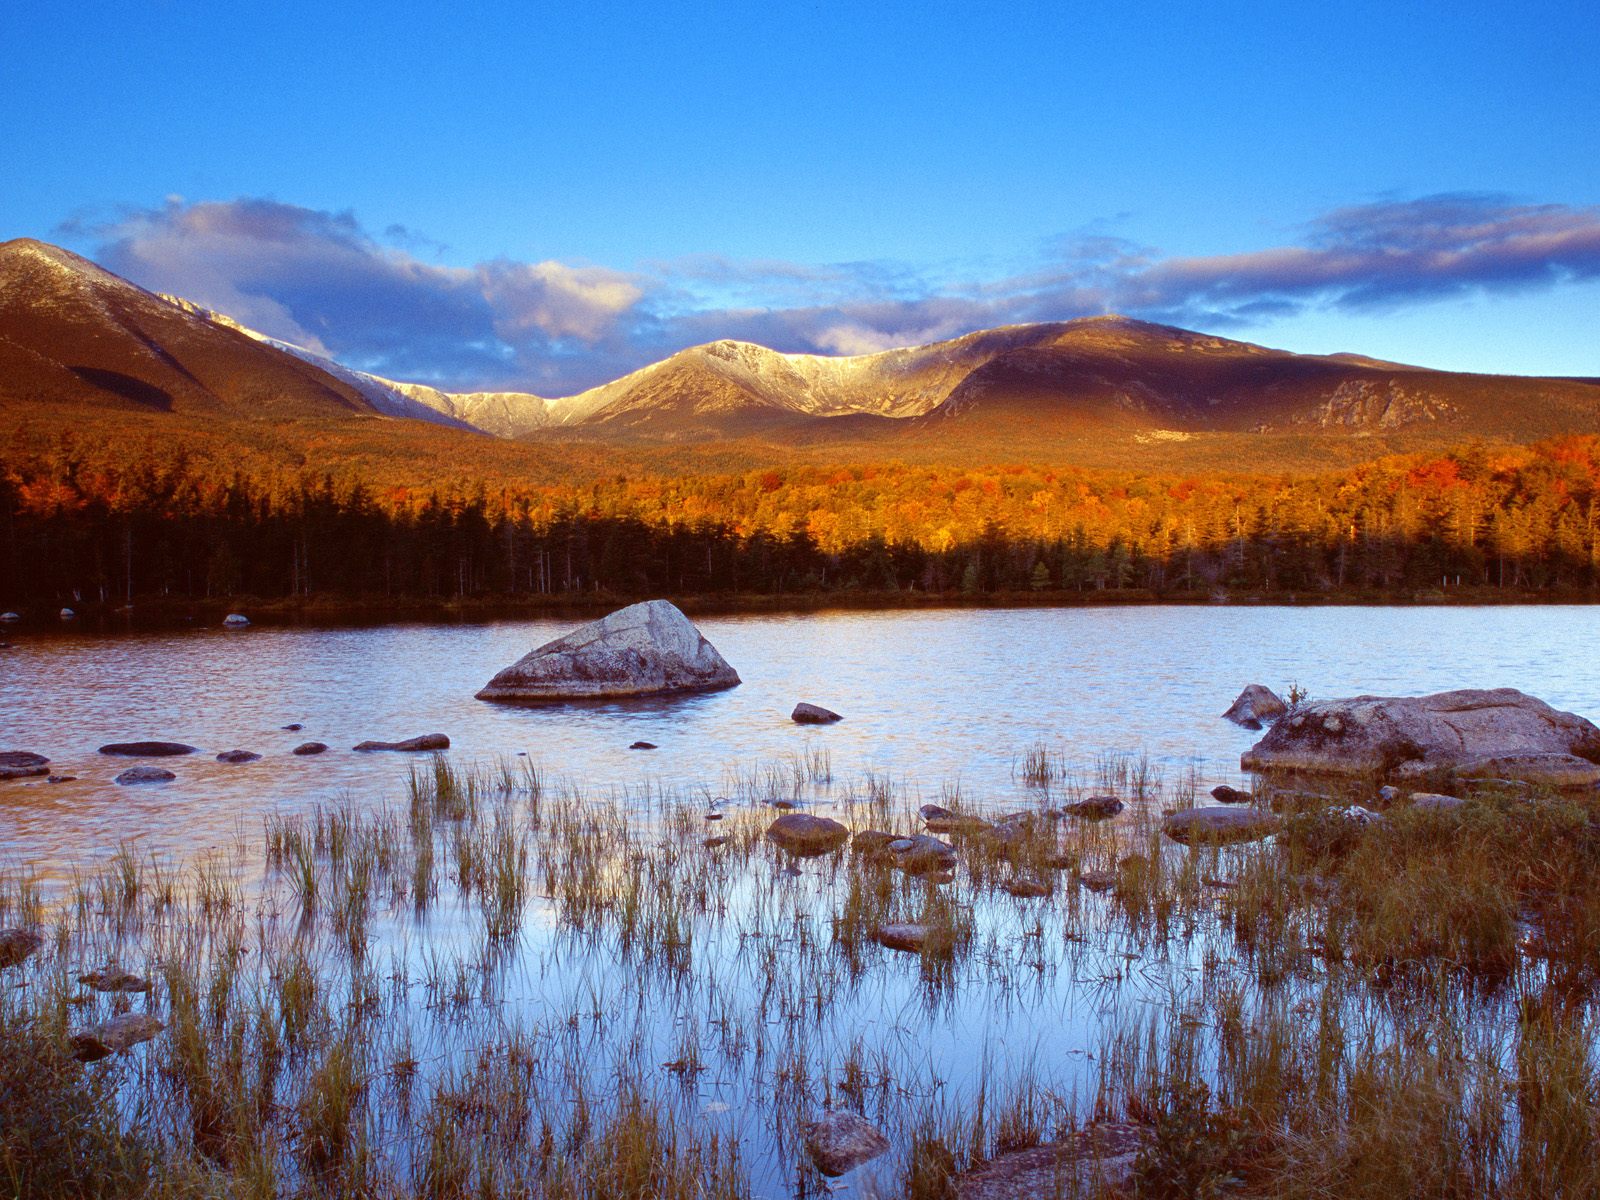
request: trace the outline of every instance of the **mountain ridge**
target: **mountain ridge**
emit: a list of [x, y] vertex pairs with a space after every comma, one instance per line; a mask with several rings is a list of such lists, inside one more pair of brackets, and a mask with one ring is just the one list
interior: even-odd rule
[[1352, 353], [1307, 355], [1114, 314], [979, 330], [928, 344], [847, 356], [784, 353], [752, 342], [725, 339], [691, 346], [595, 388], [557, 398], [515, 391], [453, 393], [426, 383], [389, 380], [251, 329], [231, 317], [178, 297], [153, 294], [67, 250], [28, 238], [0, 244], [0, 403], [82, 403], [230, 416], [354, 416], [419, 421], [506, 438], [569, 438], [665, 444], [757, 438], [785, 444], [854, 441], [897, 449], [941, 441], [999, 450], [1111, 439], [1133, 445], [1214, 435], [1361, 438], [1389, 436], [1531, 438], [1600, 429], [1600, 392], [1590, 380], [1464, 374], [1390, 362]]

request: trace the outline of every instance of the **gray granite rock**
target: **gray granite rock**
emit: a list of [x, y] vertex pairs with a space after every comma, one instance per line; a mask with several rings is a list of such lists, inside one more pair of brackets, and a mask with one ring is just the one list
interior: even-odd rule
[[824, 1111], [817, 1118], [802, 1125], [801, 1131], [807, 1151], [818, 1170], [830, 1177], [838, 1176], [882, 1154], [890, 1148], [890, 1144], [881, 1131], [857, 1114], [840, 1111]]
[[625, 697], [714, 690], [736, 686], [740, 677], [695, 626], [671, 602], [655, 600], [626, 607], [530, 652], [516, 663], [500, 672], [476, 695], [478, 699], [510, 702]]
[[1485, 690], [1468, 689], [1417, 697], [1362, 697], [1323, 701], [1305, 706], [1279, 722], [1240, 760], [1243, 769], [1259, 773], [1289, 772], [1341, 775], [1382, 775], [1421, 781], [1436, 773], [1515, 779], [1561, 787], [1588, 787], [1600, 782], [1600, 729], [1582, 717], [1562, 711], [1512, 688]]

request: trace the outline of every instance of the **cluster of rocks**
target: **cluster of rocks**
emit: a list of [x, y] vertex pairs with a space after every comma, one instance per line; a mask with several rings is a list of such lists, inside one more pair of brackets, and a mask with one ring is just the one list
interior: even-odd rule
[[[153, 1038], [165, 1029], [165, 1024], [149, 1012], [123, 1012], [74, 1032], [69, 1037], [69, 1047], [74, 1058], [84, 1062], [92, 1062], [129, 1049]], [[121, 995], [132, 993], [151, 993], [153, 985], [150, 980], [115, 965], [109, 965], [100, 969], [78, 975], [79, 983], [100, 992]], [[0, 928], [0, 971], [18, 967], [41, 949], [44, 943], [42, 935], [35, 928]]]
[[[1134, 1182], [1139, 1155], [1151, 1142], [1151, 1128], [1134, 1122], [1096, 1121], [1058, 1140], [1022, 1149], [1005, 1150], [959, 1174], [951, 1170], [950, 1193], [958, 1200], [1008, 1200], [1063, 1195], [1122, 1195]], [[863, 1116], [846, 1110], [824, 1109], [800, 1126], [801, 1139], [812, 1165], [825, 1177], [836, 1178], [872, 1162], [892, 1148], [887, 1136]], [[861, 1190], [875, 1195], [877, 1189], [869, 1185]]]
[[[0, 781], [46, 776], [49, 783], [73, 782], [77, 776], [51, 774], [48, 757], [32, 751], [0, 751]], [[99, 747], [98, 753], [110, 757], [133, 758], [168, 758], [189, 756], [198, 752], [198, 747], [177, 741], [142, 740], [110, 743]], [[433, 733], [394, 742], [364, 741], [351, 748], [359, 752], [389, 751], [408, 752], [430, 752], [446, 750], [451, 746], [447, 734]], [[128, 767], [114, 777], [114, 783], [126, 786], [176, 781], [176, 772], [150, 763]], [[263, 754], [245, 749], [232, 749], [216, 753], [215, 760], [222, 764], [241, 765], [262, 760]], [[303, 757], [325, 753], [329, 748], [325, 743], [313, 741], [297, 745], [290, 753]], [[283, 728], [297, 732], [303, 726], [294, 724]]]

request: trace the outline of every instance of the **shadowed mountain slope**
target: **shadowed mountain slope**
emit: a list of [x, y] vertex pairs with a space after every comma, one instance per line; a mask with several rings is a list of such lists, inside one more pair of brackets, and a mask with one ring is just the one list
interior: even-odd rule
[[68, 251], [29, 239], [0, 243], [0, 405], [90, 406], [128, 411], [206, 414], [239, 418], [265, 418], [378, 415], [372, 404], [356, 390], [314, 366], [180, 308]]

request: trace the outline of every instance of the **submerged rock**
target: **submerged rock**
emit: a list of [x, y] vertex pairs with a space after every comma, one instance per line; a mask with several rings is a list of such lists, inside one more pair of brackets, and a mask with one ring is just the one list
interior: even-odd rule
[[23, 928], [0, 929], [0, 969], [19, 965], [39, 949], [42, 944], [42, 937], [36, 930]]
[[228, 764], [243, 764], [259, 760], [262, 756], [258, 753], [240, 749], [235, 749], [222, 752], [216, 755], [216, 761]]
[[352, 748], [356, 751], [362, 752], [385, 751], [411, 752], [440, 751], [450, 749], [450, 740], [447, 735], [438, 733], [417, 736], [397, 742], [363, 741]]
[[1059, 1141], [1003, 1153], [964, 1172], [955, 1179], [954, 1200], [1035, 1200], [1040, 1197], [1126, 1195], [1135, 1183], [1138, 1157], [1152, 1135], [1147, 1127], [1127, 1122], [1096, 1122]]
[[828, 724], [837, 722], [843, 719], [840, 714], [826, 708], [801, 701], [796, 705], [791, 714], [791, 720], [796, 723], [807, 724]]
[[1260, 729], [1264, 723], [1271, 723], [1284, 715], [1288, 711], [1286, 703], [1270, 689], [1261, 684], [1251, 684], [1246, 687], [1222, 715], [1226, 719], [1249, 729]]
[[991, 823], [983, 818], [961, 813], [939, 805], [925, 804], [918, 810], [930, 832], [975, 832], [991, 828]]
[[1244, 770], [1260, 773], [1287, 772], [1341, 775], [1381, 775], [1420, 780], [1435, 774], [1505, 778], [1560, 787], [1588, 787], [1600, 782], [1600, 729], [1584, 718], [1557, 709], [1514, 688], [1466, 689], [1418, 697], [1360, 697], [1311, 703], [1280, 722], [1240, 760]]
[[822, 1113], [817, 1119], [802, 1124], [801, 1131], [807, 1151], [818, 1170], [826, 1176], [838, 1176], [886, 1152], [891, 1146], [884, 1134], [862, 1117], [854, 1113], [830, 1110]]
[[1065, 814], [1082, 819], [1093, 820], [1101, 820], [1109, 818], [1121, 812], [1125, 805], [1117, 797], [1106, 795], [1089, 796], [1081, 801], [1064, 805], [1062, 810]]
[[931, 835], [923, 834], [905, 838], [899, 838], [889, 841], [884, 849], [895, 866], [909, 875], [930, 875], [954, 870], [958, 857], [954, 847]]
[[24, 751], [0, 751], [0, 780], [6, 780], [44, 775], [48, 775], [48, 765], [51, 760], [47, 757], [36, 753]]
[[1253, 808], [1202, 807], [1183, 810], [1170, 814], [1163, 819], [1162, 830], [1169, 838], [1181, 844], [1222, 844], [1258, 840], [1278, 831], [1279, 819], [1272, 813]]
[[530, 652], [516, 663], [500, 672], [476, 695], [479, 700], [532, 701], [639, 696], [724, 689], [739, 684], [739, 676], [684, 614], [668, 601], [656, 600], [628, 606]]
[[1041, 898], [1048, 897], [1052, 890], [1048, 884], [1041, 880], [1030, 877], [1015, 877], [1002, 884], [1002, 889], [1012, 896], [1019, 898]]
[[880, 926], [871, 931], [873, 940], [886, 948], [913, 953], [920, 953], [933, 931], [931, 926], [918, 923], [897, 923]]
[[104, 755], [130, 757], [165, 757], [189, 755], [197, 752], [197, 748], [191, 745], [175, 742], [150, 740], [108, 744], [101, 746], [98, 752]]
[[113, 1053], [124, 1052], [133, 1046], [152, 1039], [166, 1028], [163, 1022], [149, 1013], [127, 1012], [73, 1034], [69, 1043], [74, 1058], [83, 1062], [97, 1061]]
[[170, 782], [177, 778], [174, 772], [162, 767], [143, 765], [126, 769], [115, 777], [114, 782], [120, 785], [132, 785]]
[[137, 992], [148, 992], [152, 990], [152, 984], [148, 979], [117, 966], [109, 966], [102, 969], [78, 975], [78, 982], [100, 992], [114, 993]]
[[899, 839], [895, 834], [878, 830], [858, 830], [851, 836], [851, 852], [874, 857], [882, 857], [890, 845]]
[[329, 749], [326, 744], [315, 741], [309, 741], [295, 747], [291, 753], [298, 756], [314, 756], [325, 752]]
[[849, 830], [838, 821], [803, 813], [789, 812], [775, 819], [766, 831], [766, 836], [782, 849], [801, 856], [812, 856], [824, 854], [842, 847], [849, 838]]

